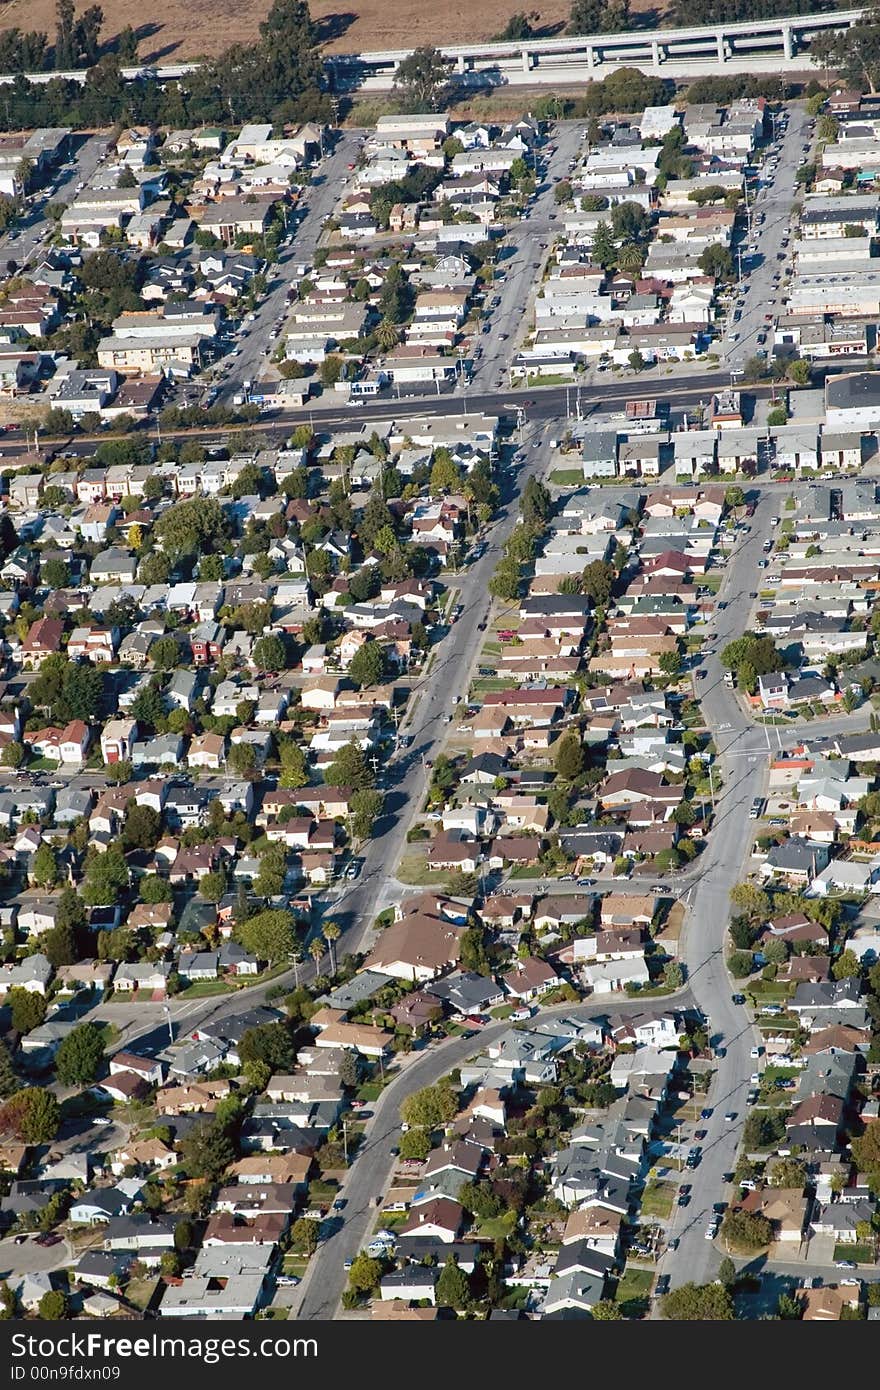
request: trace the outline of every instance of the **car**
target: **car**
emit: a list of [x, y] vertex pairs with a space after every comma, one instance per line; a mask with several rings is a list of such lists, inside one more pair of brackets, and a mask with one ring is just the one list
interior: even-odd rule
[[279, 1275], [276, 1280], [277, 1286], [280, 1287], [294, 1287], [298, 1285], [300, 1281], [299, 1277], [294, 1275]]
[[704, 1239], [711, 1241], [714, 1240], [717, 1234], [717, 1229], [714, 1222], [708, 1225], [704, 1233]]
[[523, 1021], [531, 1018], [532, 1012], [530, 1008], [524, 1006], [513, 1011], [510, 1016], [511, 1021]]
[[354, 1261], [350, 1258], [344, 1261], [343, 1266], [344, 1270], [347, 1272], [351, 1270]]
[[332, 1211], [340, 1211], [344, 1209], [347, 1204], [347, 1198], [338, 1198], [333, 1201], [332, 1206]]
[[728, 1203], [724, 1200], [713, 1203], [713, 1212], [717, 1215], [722, 1217], [727, 1209]]
[[700, 669], [697, 674], [697, 679], [702, 680], [706, 679], [707, 673], [704, 669]]
[[759, 1072], [753, 1072], [750, 1076], [750, 1085], [755, 1086], [759, 1086], [761, 1081], [761, 1077]]
[[[695, 1139], [702, 1141], [707, 1137], [707, 1129], [700, 1129], [695, 1131]], [[697, 1152], [697, 1150], [693, 1150], [690, 1152]]]
[[848, 1260], [840, 1260], [835, 1262], [835, 1267], [842, 1269], [856, 1269], [857, 1267], [856, 1262]]
[[679, 1238], [677, 1237], [668, 1242], [668, 1248], [670, 1251], [674, 1251], [678, 1249], [679, 1245]]
[[19, 1245], [24, 1244], [28, 1239], [28, 1234], [19, 1234], [14, 1237], [14, 1244]]
[[700, 1118], [704, 1120], [708, 1120], [712, 1116], [713, 1112], [712, 1107], [706, 1107], [701, 1110], [700, 1114]]
[[692, 1188], [692, 1184], [688, 1183], [682, 1183], [679, 1188], [679, 1196], [684, 1195], [690, 1192]]
[[656, 1296], [661, 1296], [666, 1294], [669, 1290], [670, 1278], [669, 1274], [665, 1274], [660, 1276], [657, 1280], [654, 1292]]
[[667, 885], [660, 883], [656, 883], [651, 886], [651, 891], [654, 893], [663, 893], [667, 892]]
[[596, 881], [594, 878], [588, 877], [581, 877], [576, 880], [579, 887], [589, 887], [594, 885]]
[[764, 1050], [763, 1045], [755, 1045], [750, 1050], [750, 1058], [759, 1058], [763, 1054]]
[[45, 1233], [35, 1237], [35, 1243], [43, 1247], [49, 1247], [61, 1243], [62, 1237], [58, 1235], [50, 1233]]
[[737, 1117], [737, 1112], [730, 1111], [730, 1112], [725, 1113], [724, 1118], [725, 1122], [729, 1123], [735, 1121]]
[[347, 167], [349, 171], [353, 171], [356, 167], [354, 163], [352, 162], [347, 164]]

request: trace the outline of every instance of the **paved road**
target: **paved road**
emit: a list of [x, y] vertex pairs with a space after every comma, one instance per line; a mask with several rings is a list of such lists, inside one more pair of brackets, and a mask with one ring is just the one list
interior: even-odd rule
[[333, 213], [347, 174], [347, 165], [356, 161], [360, 131], [347, 130], [340, 133], [332, 151], [318, 166], [298, 205], [298, 224], [289, 244], [283, 248], [276, 262], [270, 269], [270, 288], [255, 312], [255, 320], [246, 324], [248, 336], [237, 335], [236, 344], [241, 350], [238, 358], [226, 357], [218, 379], [222, 382], [217, 403], [229, 404], [234, 394], [242, 391], [244, 381], [256, 381], [263, 373], [269, 355], [281, 338], [270, 341], [270, 333], [285, 311], [287, 290], [298, 279], [292, 267], [300, 263], [311, 264], [324, 221]]
[[[772, 357], [773, 329], [776, 319], [783, 310], [781, 301], [785, 292], [783, 278], [792, 255], [792, 244], [783, 249], [782, 240], [790, 231], [793, 204], [797, 191], [796, 172], [805, 159], [802, 147], [811, 141], [814, 123], [802, 104], [793, 103], [788, 107], [789, 125], [778, 152], [778, 161], [774, 177], [760, 187], [752, 206], [752, 243], [757, 247], [755, 253], [747, 257], [748, 233], [738, 239], [742, 255], [741, 301], [743, 305], [740, 320], [734, 324], [731, 318], [721, 350], [731, 370], [741, 370], [745, 362], [762, 347]], [[763, 332], [767, 335], [764, 345], [758, 342], [758, 335]], [[761, 215], [765, 220], [759, 225]]]
[[539, 154], [542, 169], [535, 195], [524, 218], [509, 229], [499, 251], [497, 265], [504, 273], [503, 279], [496, 280], [488, 298], [493, 301], [496, 296], [501, 300], [488, 319], [488, 332], [482, 331], [475, 341], [480, 354], [471, 376], [477, 387], [484, 390], [492, 385], [501, 389], [507, 379], [508, 365], [528, 324], [529, 314], [525, 308], [539, 285], [541, 268], [546, 258], [557, 215], [554, 194], [555, 185], [568, 174], [570, 164], [582, 146], [585, 130], [583, 123], [560, 123], [553, 132], [555, 146], [553, 155]]
[[[393, 1150], [399, 1142], [399, 1106], [409, 1093], [432, 1084], [511, 1028], [508, 1020], [488, 1025], [476, 1038], [454, 1038], [421, 1053], [412, 1053], [397, 1077], [386, 1087], [374, 1108], [361, 1150], [348, 1172], [342, 1191], [347, 1203], [342, 1213], [325, 1224], [329, 1232], [311, 1261], [301, 1287], [301, 1299], [296, 1316], [301, 1320], [331, 1319], [335, 1314], [346, 1282], [345, 1261], [355, 1256], [365, 1243], [377, 1215], [374, 1199], [385, 1192], [393, 1169]], [[609, 1014], [607, 1001], [573, 1006], [569, 1004], [542, 1011], [542, 1017], [602, 1018]], [[688, 989], [655, 1002], [657, 1012], [667, 1011], [671, 1004], [682, 1009], [692, 1005]], [[650, 1003], [624, 999], [614, 1001], [613, 1013], [651, 1012]]]
[[97, 135], [88, 138], [81, 144], [74, 155], [75, 167], [60, 174], [51, 187], [39, 190], [28, 208], [25, 216], [20, 219], [12, 230], [15, 234], [0, 238], [0, 262], [11, 258], [21, 267], [33, 261], [37, 252], [48, 240], [51, 225], [43, 214], [48, 202], [69, 204], [75, 199], [77, 183], [87, 183], [106, 154], [109, 137]]

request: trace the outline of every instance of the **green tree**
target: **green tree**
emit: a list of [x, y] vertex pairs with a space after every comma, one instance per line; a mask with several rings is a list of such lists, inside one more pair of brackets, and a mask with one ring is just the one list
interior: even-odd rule
[[296, 1051], [290, 1031], [286, 1023], [280, 1021], [257, 1026], [245, 1032], [241, 1039], [238, 1050], [242, 1063], [257, 1061], [264, 1062], [274, 1072], [289, 1073], [295, 1064], [296, 1058]]
[[606, 561], [597, 560], [592, 562], [585, 567], [582, 573], [582, 591], [590, 597], [595, 607], [600, 608], [606, 607], [610, 598], [614, 581], [616, 577], [614, 567]]
[[226, 1126], [215, 1118], [201, 1121], [186, 1134], [180, 1146], [184, 1164], [189, 1175], [196, 1178], [204, 1178], [216, 1183], [236, 1156], [236, 1145]]
[[52, 846], [43, 841], [36, 851], [30, 866], [29, 875], [32, 881], [39, 887], [48, 889], [54, 887], [57, 881], [58, 873], [56, 856]]
[[751, 951], [735, 951], [728, 957], [727, 966], [732, 976], [737, 980], [747, 978], [753, 971], [753, 960]]
[[366, 788], [353, 793], [351, 799], [351, 830], [354, 837], [359, 840], [366, 840], [372, 835], [376, 820], [381, 815], [384, 805], [384, 797], [381, 792]]
[[861, 972], [860, 960], [852, 950], [845, 950], [834, 962], [832, 966], [832, 974], [835, 980], [840, 980], [850, 978], [857, 978]]
[[718, 1276], [721, 1283], [725, 1290], [732, 1291], [736, 1283], [737, 1279], [736, 1268], [731, 1258], [726, 1255], [722, 1260], [719, 1269]]
[[49, 1290], [40, 1299], [38, 1307], [38, 1314], [41, 1321], [52, 1322], [66, 1319], [69, 1315], [69, 1307], [68, 1300], [65, 1294], [58, 1290]]
[[26, 1144], [43, 1144], [51, 1142], [56, 1136], [60, 1123], [60, 1108], [57, 1100], [50, 1090], [35, 1088], [26, 1088], [16, 1092], [0, 1108], [0, 1134], [13, 1137]]
[[270, 909], [259, 913], [236, 926], [235, 931], [236, 939], [249, 951], [259, 959], [273, 963], [286, 959], [294, 948], [296, 937], [293, 916], [285, 909]]
[[405, 1124], [429, 1130], [439, 1129], [449, 1123], [454, 1117], [457, 1111], [457, 1099], [455, 1093], [449, 1086], [439, 1083], [416, 1091], [402, 1101], [400, 1108], [401, 1117]]
[[45, 1018], [47, 1006], [44, 996], [16, 986], [10, 990], [6, 1000], [10, 1004], [12, 1026], [19, 1034], [26, 1034], [42, 1024]]
[[394, 91], [410, 112], [438, 111], [445, 102], [451, 66], [435, 46], [424, 45], [417, 48], [398, 64], [394, 79]]
[[336, 757], [326, 770], [325, 780], [328, 785], [350, 787], [354, 790], [360, 790], [373, 785], [376, 778], [367, 761], [363, 751], [353, 739], [341, 748]]
[[385, 672], [385, 655], [381, 644], [373, 640], [366, 640], [356, 652], [349, 667], [349, 675], [359, 688], [373, 688], [381, 683]]
[[772, 1239], [772, 1227], [766, 1217], [759, 1213], [751, 1213], [741, 1209], [736, 1210], [729, 1208], [725, 1214], [721, 1229], [722, 1238], [731, 1249], [752, 1252], [762, 1249], [769, 1245]]
[[154, 849], [161, 835], [161, 817], [155, 809], [149, 806], [133, 803], [127, 809], [121, 837], [125, 849], [138, 849], [148, 851]]
[[401, 1135], [399, 1147], [400, 1157], [404, 1159], [409, 1159], [422, 1162], [426, 1160], [431, 1148], [429, 1134], [424, 1128], [414, 1127]]
[[615, 261], [617, 250], [616, 243], [609, 223], [605, 221], [600, 221], [595, 230], [593, 237], [592, 257], [595, 263], [604, 267], [610, 267]]
[[584, 749], [577, 731], [573, 729], [569, 729], [562, 734], [556, 746], [554, 760], [555, 769], [559, 777], [567, 781], [572, 781], [582, 774], [585, 764], [585, 758]]
[[699, 1320], [732, 1320], [735, 1316], [733, 1302], [729, 1291], [720, 1284], [698, 1285], [694, 1283], [685, 1283], [664, 1296], [661, 1306], [662, 1315], [665, 1319], [694, 1321]]
[[295, 1248], [310, 1257], [317, 1250], [320, 1234], [320, 1223], [316, 1220], [309, 1218], [301, 1217], [294, 1222], [291, 1232], [291, 1237]]
[[601, 1299], [593, 1306], [591, 1315], [594, 1320], [622, 1320], [623, 1316], [620, 1305], [612, 1299]]
[[279, 754], [281, 767], [280, 786], [289, 789], [297, 789], [307, 785], [309, 780], [308, 767], [306, 756], [301, 746], [292, 739], [285, 739], [280, 743]]
[[469, 1304], [471, 1292], [468, 1278], [453, 1256], [449, 1254], [437, 1282], [435, 1292], [435, 1301], [438, 1306], [451, 1308], [455, 1310], [464, 1310]]
[[59, 1080], [66, 1085], [88, 1085], [96, 1080], [104, 1054], [104, 1045], [102, 1031], [94, 1023], [85, 1023], [73, 1029], [61, 1042], [56, 1057], [56, 1069]]
[[122, 851], [114, 845], [104, 852], [95, 854], [87, 864], [82, 891], [83, 901], [90, 906], [109, 905], [116, 902], [120, 894], [129, 887], [129, 872]]
[[260, 638], [255, 642], [253, 650], [253, 661], [256, 668], [262, 672], [280, 672], [288, 667], [286, 646], [282, 636], [273, 633]]

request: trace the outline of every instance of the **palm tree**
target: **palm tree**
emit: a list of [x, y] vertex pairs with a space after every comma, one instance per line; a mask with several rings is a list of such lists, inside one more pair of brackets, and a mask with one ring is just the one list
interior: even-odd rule
[[320, 973], [320, 965], [324, 952], [324, 948], [321, 942], [318, 938], [314, 938], [309, 946], [309, 952], [315, 964], [316, 973]]
[[338, 924], [334, 921], [328, 921], [322, 928], [322, 934], [328, 946], [330, 958], [331, 973], [335, 977], [337, 970], [335, 943], [341, 934], [341, 930]]
[[398, 331], [395, 325], [385, 317], [380, 323], [376, 331], [376, 340], [379, 347], [385, 352], [390, 351], [398, 344]]
[[626, 242], [620, 249], [617, 256], [617, 266], [620, 271], [629, 274], [635, 274], [641, 271], [644, 261], [644, 254], [640, 247], [634, 242]]

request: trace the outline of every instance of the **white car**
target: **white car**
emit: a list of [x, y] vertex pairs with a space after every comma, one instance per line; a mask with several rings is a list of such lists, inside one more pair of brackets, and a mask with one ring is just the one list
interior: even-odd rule
[[704, 1233], [704, 1239], [709, 1241], [714, 1240], [717, 1233], [717, 1229], [714, 1223], [711, 1223], [706, 1229]]

